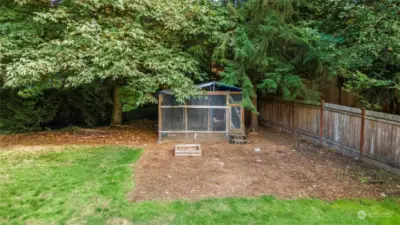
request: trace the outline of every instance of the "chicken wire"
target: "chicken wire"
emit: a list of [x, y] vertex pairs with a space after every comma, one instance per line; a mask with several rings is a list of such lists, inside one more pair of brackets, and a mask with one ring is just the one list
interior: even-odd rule
[[[159, 130], [159, 141], [170, 140], [190, 140], [227, 139], [229, 131], [232, 130], [241, 129], [243, 124], [242, 117], [242, 106], [231, 106], [228, 104], [238, 104], [242, 98], [240, 94], [230, 95], [223, 94], [219, 95], [215, 94], [198, 96], [186, 100], [185, 104], [179, 104], [173, 95], [168, 95], [164, 94], [161, 98], [162, 99], [159, 110], [161, 120]], [[228, 95], [230, 99], [227, 101]]]

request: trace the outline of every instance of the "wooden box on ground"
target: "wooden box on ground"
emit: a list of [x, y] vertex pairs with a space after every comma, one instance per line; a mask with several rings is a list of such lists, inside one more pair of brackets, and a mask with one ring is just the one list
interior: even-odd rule
[[199, 144], [177, 144], [179, 145], [175, 145], [174, 154], [176, 156], [202, 156], [202, 151]]
[[244, 131], [233, 131], [229, 133], [229, 143], [234, 144], [244, 144], [248, 143], [247, 136]]

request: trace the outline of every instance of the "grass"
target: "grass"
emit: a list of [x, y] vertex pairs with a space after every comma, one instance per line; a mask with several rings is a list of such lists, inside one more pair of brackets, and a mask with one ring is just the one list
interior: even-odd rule
[[[332, 202], [327, 202], [316, 199], [286, 200], [280, 200], [270, 196], [255, 198], [242, 198], [208, 199], [196, 202], [178, 201], [167, 202], [153, 201], [134, 203], [128, 202], [128, 192], [133, 189], [132, 166], [140, 157], [142, 151], [124, 147], [105, 146], [93, 148], [70, 148], [60, 151], [50, 151], [28, 153], [5, 151], [0, 153], [0, 224], [361, 224], [400, 224], [400, 199], [388, 198], [383, 201], [363, 200], [344, 200]], [[358, 218], [357, 214], [360, 210], [364, 210], [367, 216], [363, 220]]]

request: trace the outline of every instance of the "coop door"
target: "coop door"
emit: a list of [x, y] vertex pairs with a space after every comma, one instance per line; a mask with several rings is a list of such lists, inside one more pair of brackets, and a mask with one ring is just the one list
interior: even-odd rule
[[230, 130], [238, 130], [242, 128], [242, 107], [240, 106], [231, 106], [230, 109]]

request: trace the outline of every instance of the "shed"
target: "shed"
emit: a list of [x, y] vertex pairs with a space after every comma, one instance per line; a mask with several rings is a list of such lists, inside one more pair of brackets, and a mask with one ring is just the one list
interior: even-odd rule
[[196, 85], [204, 91], [202, 95], [199, 95], [186, 100], [184, 104], [181, 104], [176, 101], [173, 91], [167, 90], [161, 91], [158, 96], [159, 102], [158, 110], [159, 128], [159, 141], [170, 140], [228, 140], [230, 132], [240, 132], [244, 133], [244, 109], [242, 106], [242, 93], [240, 88], [217, 82], [209, 82]]

